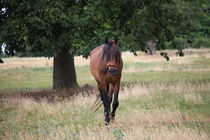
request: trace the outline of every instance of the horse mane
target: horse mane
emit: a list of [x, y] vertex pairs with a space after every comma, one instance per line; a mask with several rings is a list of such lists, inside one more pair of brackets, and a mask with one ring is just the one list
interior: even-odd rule
[[120, 57], [121, 57], [119, 48], [115, 46], [113, 46], [113, 41], [110, 40], [108, 43], [109, 44], [105, 44], [103, 50], [102, 60], [103, 60], [105, 55], [106, 55], [107, 61], [112, 61], [115, 57], [115, 62], [118, 63], [120, 63]]

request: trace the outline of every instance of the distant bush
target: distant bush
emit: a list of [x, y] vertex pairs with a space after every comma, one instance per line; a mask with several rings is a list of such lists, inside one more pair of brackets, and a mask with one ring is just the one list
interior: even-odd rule
[[172, 44], [172, 41], [168, 42], [164, 42], [165, 49], [167, 49], [171, 50], [175, 49]]
[[210, 39], [208, 38], [194, 38], [191, 45], [192, 48], [210, 48]]
[[176, 49], [183, 49], [187, 47], [187, 40], [185, 38], [179, 37], [175, 37], [173, 41], [166, 42], [164, 43], [165, 49], [173, 49], [171, 50]]
[[8, 56], [4, 54], [0, 54], [0, 58], [4, 58], [8, 57]]
[[33, 53], [31, 52], [21, 52], [16, 55], [16, 56], [21, 57], [37, 57], [44, 56], [43, 52], [34, 51]]

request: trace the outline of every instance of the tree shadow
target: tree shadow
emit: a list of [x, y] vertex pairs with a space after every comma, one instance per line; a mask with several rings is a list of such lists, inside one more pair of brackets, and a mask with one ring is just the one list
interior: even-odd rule
[[72, 99], [76, 96], [88, 96], [96, 94], [97, 89], [87, 84], [84, 85], [78, 88], [72, 89], [65, 89], [49, 90], [31, 91], [15, 91], [5, 92], [0, 94], [0, 99], [11, 98], [26, 98], [31, 99], [35, 101], [39, 102], [43, 100], [50, 102], [55, 102], [67, 100], [71, 100]]

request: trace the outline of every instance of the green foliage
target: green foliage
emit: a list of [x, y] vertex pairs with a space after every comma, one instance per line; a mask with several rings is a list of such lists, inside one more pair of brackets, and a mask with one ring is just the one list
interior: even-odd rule
[[19, 57], [37, 57], [44, 56], [44, 53], [43, 52], [35, 51], [33, 52], [21, 52], [16, 55]]
[[164, 57], [167, 61], [169, 61], [169, 57], [167, 52], [161, 52], [160, 55]]
[[[68, 47], [72, 52], [77, 53], [79, 48], [77, 48], [77, 44], [81, 40], [90, 39], [93, 35], [92, 29], [94, 25], [89, 23], [89, 18], [94, 16], [84, 8], [87, 4], [86, 2], [78, 1], [67, 1], [69, 0], [61, 1], [47, 1], [49, 0], [41, 1], [32, 1], [34, 0], [26, 1], [18, 1], [14, 0], [10, 1], [4, 0], [6, 1], [0, 1], [5, 9], [3, 14], [1, 14], [1, 22], [0, 31], [1, 29], [0, 38], [0, 44], [6, 43], [5, 52], [9, 55], [13, 55], [20, 52], [28, 54], [29, 53], [38, 51], [47, 56], [54, 56], [62, 49]], [[80, 47], [83, 48], [84, 43], [80, 42]]]
[[187, 42], [187, 40], [181, 37], [175, 37], [172, 44], [174, 47], [174, 48], [179, 49], [181, 49], [186, 48]]
[[[198, 15], [195, 17], [199, 17], [199, 14], [195, 14], [190, 8], [191, 6], [195, 7], [196, 3], [177, 0], [155, 1], [141, 0], [143, 1], [129, 0], [118, 0], [114, 1], [110, 0], [102, 1], [103, 0], [87, 1], [71, 1], [67, 0], [59, 1], [51, 1], [47, 0], [41, 1], [35, 1], [31, 0], [27, 1], [5, 0], [1, 0], [0, 33], [0, 44], [7, 43], [5, 52], [9, 55], [13, 55], [18, 53], [22, 53], [22, 55], [30, 55], [35, 52], [41, 52], [40, 55], [48, 56], [54, 56], [64, 48], [69, 48], [71, 53], [78, 55], [88, 56], [90, 51], [98, 45], [102, 44], [106, 35], [112, 38], [116, 35], [118, 35], [120, 39], [120, 46], [122, 50], [129, 50], [135, 53], [136, 50], [144, 50], [145, 44], [148, 40], [154, 40], [157, 44], [158, 49], [165, 49], [164, 42], [172, 41], [177, 34], [186, 34], [190, 30], [190, 34], [200, 20], [192, 21], [192, 15]], [[207, 26], [202, 26], [202, 30], [205, 34]], [[201, 22], [207, 25], [208, 23], [206, 18]]]
[[194, 38], [191, 46], [193, 48], [210, 48], [210, 39], [208, 38]]
[[7, 56], [8, 55], [2, 54], [0, 54], [0, 58], [6, 58]]
[[[175, 32], [175, 38], [171, 41], [172, 45], [176, 45], [173, 47], [178, 48], [183, 47], [187, 44], [185, 43], [192, 43], [197, 38], [209, 38], [210, 26], [210, 11], [208, 10], [209, 6], [209, 0], [197, 1], [184, 1], [176, 0], [180, 13], [182, 13], [182, 17], [183, 21], [180, 26], [182, 28], [177, 28]], [[195, 47], [194, 45], [191, 46]], [[200, 45], [196, 46], [199, 47]]]
[[121, 40], [120, 45], [124, 50], [129, 50], [134, 53], [137, 50], [144, 50], [146, 42], [151, 39], [156, 41], [159, 49], [164, 47], [163, 44], [164, 41], [173, 39], [173, 30], [178, 26], [179, 26], [182, 21], [179, 15], [182, 13], [179, 13], [176, 4], [173, 0], [161, 1], [149, 1], [145, 0], [141, 1], [129, 1], [126, 0], [122, 1], [97, 1], [97, 7], [99, 12], [102, 13], [101, 18], [102, 23], [106, 23], [104, 29], [110, 34], [115, 34], [119, 35]]

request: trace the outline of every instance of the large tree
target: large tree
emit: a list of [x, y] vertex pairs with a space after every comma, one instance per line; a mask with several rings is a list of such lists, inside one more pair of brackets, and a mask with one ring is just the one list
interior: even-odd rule
[[[0, 24], [0, 44], [4, 43], [6, 44], [5, 53], [10, 56], [20, 53], [31, 52], [38, 52], [42, 55], [48, 57], [54, 57], [53, 76], [53, 89], [62, 88], [66, 88], [77, 87], [78, 85], [76, 80], [76, 76], [74, 62], [74, 54], [82, 54], [86, 56], [89, 51], [86, 51], [87, 46], [95, 46], [90, 44], [95, 41], [91, 41], [95, 35], [94, 31], [95, 25], [93, 24], [94, 20], [94, 15], [84, 7], [88, 6], [86, 1], [64, 0], [22, 0], [0, 0], [1, 7]], [[88, 40], [91, 42], [88, 44], [84, 44]], [[89, 50], [92, 48], [87, 48]]]

